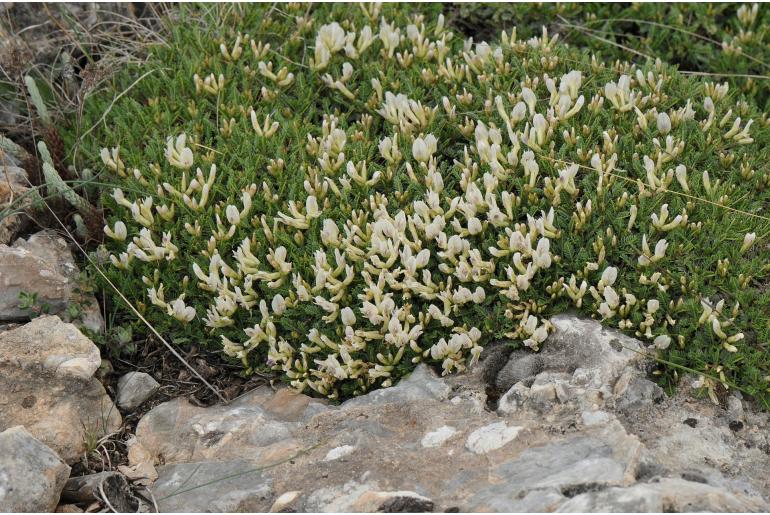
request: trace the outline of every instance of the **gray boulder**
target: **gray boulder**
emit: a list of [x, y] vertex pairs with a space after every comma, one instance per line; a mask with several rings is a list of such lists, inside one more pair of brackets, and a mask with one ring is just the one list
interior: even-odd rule
[[60, 459], [55, 452], [34, 437], [21, 426], [15, 426], [0, 433], [0, 512], [53, 512], [58, 503], [60, 495], [70, 473], [70, 467]]

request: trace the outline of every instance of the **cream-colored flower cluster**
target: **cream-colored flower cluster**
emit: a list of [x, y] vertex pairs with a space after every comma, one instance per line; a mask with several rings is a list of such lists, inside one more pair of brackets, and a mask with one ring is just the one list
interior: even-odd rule
[[[224, 352], [250, 368], [266, 365], [284, 373], [294, 387], [337, 398], [344, 383], [352, 394], [387, 385], [421, 361], [439, 364], [445, 373], [462, 370], [479, 359], [484, 346], [495, 338], [513, 340], [537, 351], [555, 329], [548, 319], [554, 305], [576, 308], [646, 340], [656, 349], [686, 344], [677, 324], [693, 302], [704, 312], [696, 324], [734, 353], [745, 336], [735, 322], [740, 309], [691, 288], [687, 272], [675, 264], [700, 238], [705, 215], [733, 205], [734, 191], [723, 171], [739, 166], [749, 181], [757, 166], [746, 156], [758, 124], [730, 102], [726, 85], [706, 83], [697, 96], [682, 98], [671, 93], [676, 77], [661, 63], [643, 70], [621, 62], [611, 66], [592, 60], [569, 62], [555, 38], [547, 35], [525, 41], [505, 32], [497, 45], [459, 40], [440, 19], [429, 25], [420, 15], [401, 27], [373, 6], [366, 8], [367, 25], [340, 20], [310, 25], [298, 15], [296, 32], [311, 47], [306, 66], [271, 50], [275, 44], [239, 33], [205, 61], [210, 68], [190, 77], [190, 106], [216, 103], [220, 129], [215, 144], [194, 131], [168, 134], [163, 164], [123, 164], [120, 148], [104, 149], [101, 157], [108, 170], [146, 186], [144, 195], [117, 188], [111, 193], [119, 216], [104, 231], [113, 242], [112, 264], [124, 273], [140, 268], [149, 307], [179, 324], [195, 324], [220, 339]], [[302, 83], [350, 110], [331, 109], [297, 135], [286, 100]], [[227, 196], [240, 171], [228, 164], [228, 141], [240, 136], [270, 151], [268, 164]], [[247, 96], [256, 107], [222, 103], [242, 75], [252, 82]], [[757, 235], [746, 228], [735, 236], [741, 255], [749, 254]], [[703, 153], [719, 157], [719, 170], [699, 169]], [[727, 275], [734, 264], [726, 257], [719, 267]]]

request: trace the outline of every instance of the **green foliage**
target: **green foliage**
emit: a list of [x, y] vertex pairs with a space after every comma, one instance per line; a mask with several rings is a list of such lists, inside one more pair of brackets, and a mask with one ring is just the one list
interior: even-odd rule
[[50, 310], [50, 306], [48, 303], [40, 301], [38, 292], [29, 292], [21, 291], [19, 294], [19, 301], [18, 305], [19, 309], [24, 310], [29, 312], [31, 318], [35, 318], [43, 314], [47, 314]]
[[770, 109], [770, 11], [767, 4], [707, 3], [616, 3], [588, 2], [584, 3], [558, 3], [492, 4], [478, 3], [454, 4], [450, 10], [453, 22], [467, 33], [483, 37], [495, 36], [498, 30], [516, 27], [521, 38], [539, 36], [543, 26], [560, 35], [563, 42], [594, 53], [602, 60], [634, 60], [642, 62], [647, 58], [658, 58], [685, 71], [713, 75], [713, 79], [726, 81], [750, 101], [754, 101], [763, 109]]
[[537, 349], [551, 330], [550, 315], [576, 309], [649, 342], [649, 351], [670, 362], [664, 381], [672, 381], [677, 367], [690, 367], [767, 401], [770, 370], [767, 265], [770, 135], [768, 117], [726, 85], [685, 77], [664, 63], [631, 64], [594, 59], [545, 37], [524, 41], [506, 34], [493, 46], [465, 43], [433, 13], [415, 13], [403, 6], [363, 9], [340, 5], [290, 5], [183, 7], [166, 47], [158, 47], [146, 66], [118, 75], [109, 93], [91, 98], [84, 111], [85, 127], [105, 118], [79, 146], [81, 164], [100, 171], [99, 183], [113, 182], [103, 196], [108, 222], [109, 278], [161, 333], [178, 342], [193, 341], [219, 347], [250, 370], [278, 369], [293, 386], [337, 399], [391, 384], [421, 361], [441, 365], [444, 371], [462, 370], [489, 342], [503, 339]]

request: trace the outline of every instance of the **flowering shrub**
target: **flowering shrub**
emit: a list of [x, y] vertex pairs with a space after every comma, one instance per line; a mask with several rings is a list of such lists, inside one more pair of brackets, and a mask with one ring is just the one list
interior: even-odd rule
[[604, 60], [630, 60], [643, 61], [649, 56], [677, 65], [680, 70], [713, 76], [728, 82], [730, 86], [766, 109], [770, 109], [770, 82], [765, 78], [770, 70], [770, 9], [767, 4], [713, 3], [572, 3], [491, 4], [479, 3], [458, 4], [453, 7], [452, 22], [467, 32], [482, 35], [504, 28], [517, 26], [522, 37], [537, 35], [544, 24], [558, 31], [563, 42], [594, 52]]
[[149, 65], [155, 74], [136, 84], [138, 72], [128, 73], [114, 86], [117, 92], [133, 87], [113, 104], [112, 96], [93, 99], [87, 114], [95, 122], [111, 107], [97, 133], [104, 149], [81, 147], [115, 181], [105, 194], [110, 277], [159, 329], [180, 342], [195, 340], [219, 347], [250, 371], [267, 368], [280, 371], [293, 386], [336, 399], [390, 384], [421, 362], [436, 364], [446, 373], [466, 369], [491, 341], [506, 340], [537, 350], [553, 330], [549, 316], [574, 309], [641, 338], [668, 363], [701, 371], [713, 391], [713, 377], [765, 397], [770, 371], [766, 251], [768, 231], [770, 121], [724, 84], [687, 79], [660, 62], [644, 67], [589, 59], [546, 34], [524, 41], [508, 31], [494, 44], [466, 42], [448, 30], [441, 16], [426, 16], [396, 7], [303, 6], [216, 8], [203, 15], [222, 20], [216, 36], [183, 22]]

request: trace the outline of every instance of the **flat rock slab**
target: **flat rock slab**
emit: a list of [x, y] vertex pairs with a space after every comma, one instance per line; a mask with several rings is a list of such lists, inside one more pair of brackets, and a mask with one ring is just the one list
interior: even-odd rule
[[[668, 401], [646, 383], [635, 349], [641, 344], [609, 330], [601, 329], [596, 322], [560, 317], [555, 322], [562, 332], [550, 351], [555, 358], [551, 367], [540, 367], [528, 385], [519, 380], [507, 393], [506, 410], [488, 404], [483, 372], [478, 368], [464, 375], [441, 378], [423, 364], [397, 385], [335, 405], [284, 389], [260, 388], [229, 405], [203, 408], [178, 399], [156, 406], [138, 422], [135, 445], [158, 466], [158, 479], [151, 488], [163, 511], [289, 511], [306, 512], [463, 511], [627, 511], [632, 509], [677, 510], [755, 510], [769, 508], [764, 499], [770, 482], [767, 455], [728, 438], [730, 431], [717, 423], [696, 430], [673, 420], [690, 412], [679, 406], [667, 416], [660, 411]], [[723, 475], [724, 460], [744, 460], [752, 469]], [[632, 403], [638, 420], [624, 419]], [[703, 457], [720, 460], [714, 468]], [[698, 439], [685, 445], [688, 434]], [[676, 467], [677, 460], [689, 468]]]
[[197, 512], [252, 512], [267, 511], [274, 497], [271, 478], [263, 473], [251, 462], [239, 460], [225, 462], [219, 461], [196, 462], [163, 466], [158, 469], [160, 476], [152, 490], [158, 504], [160, 512], [188, 512], [193, 506]]
[[99, 437], [120, 427], [121, 416], [102, 385], [93, 375], [101, 362], [98, 348], [74, 326], [63, 322], [56, 316], [45, 316], [12, 330], [0, 333], [0, 431], [21, 424], [34, 436], [53, 449], [69, 464], [82, 457], [87, 437]]
[[[394, 387], [333, 406], [284, 390], [260, 389], [229, 406], [195, 407], [180, 399], [155, 407], [138, 423], [137, 442], [166, 465], [158, 468], [159, 478], [152, 489], [164, 510], [181, 511], [210, 509], [229, 510], [244, 506], [257, 511], [269, 510], [280, 494], [302, 488], [292, 506], [301, 511], [376, 511], [384, 506], [460, 506], [464, 511], [511, 505], [519, 493], [551, 486], [568, 486], [584, 484], [625, 485], [632, 484], [641, 445], [618, 424], [589, 429], [581, 435], [552, 442], [551, 436], [523, 421], [502, 421], [493, 413], [483, 411], [471, 395], [451, 396], [452, 386], [425, 367], [419, 367], [413, 376]], [[524, 470], [538, 468], [528, 479]], [[181, 488], [190, 492], [170, 495]], [[233, 475], [239, 479], [222, 479]]]
[[57, 506], [61, 492], [70, 473], [70, 467], [60, 459], [55, 452], [34, 437], [21, 426], [16, 426], [0, 432], [0, 512], [52, 512]]

